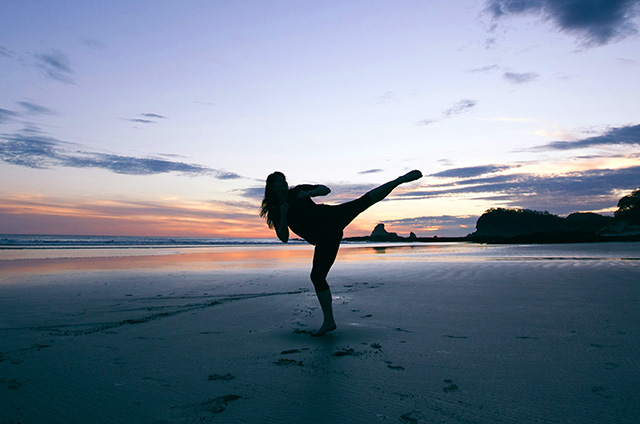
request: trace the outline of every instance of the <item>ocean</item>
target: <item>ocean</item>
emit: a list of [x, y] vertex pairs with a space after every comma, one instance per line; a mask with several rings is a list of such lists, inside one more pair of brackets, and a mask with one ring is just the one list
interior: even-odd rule
[[[246, 255], [266, 257], [273, 257], [275, 251], [288, 252], [281, 255], [285, 257], [293, 251], [303, 252], [304, 257], [312, 255], [313, 247], [301, 240], [291, 240], [285, 245], [275, 238], [222, 238], [186, 237], [93, 236], [61, 235], [14, 235], [2, 234], [0, 238], [0, 262], [23, 259], [41, 259], [64, 258], [153, 256], [164, 255], [189, 255], [226, 252], [242, 252]], [[404, 242], [400, 243], [366, 242], [344, 242], [339, 254], [343, 260], [459, 261], [495, 260], [499, 261], [526, 260], [546, 261], [557, 260], [576, 260], [635, 261], [640, 260], [640, 242], [577, 243], [567, 244], [487, 244], [468, 242]]]
[[196, 247], [219, 246], [252, 245], [279, 244], [278, 240], [274, 238], [265, 239], [259, 238], [218, 238], [196, 237], [151, 237], [129, 236], [101, 236], [67, 235], [30, 235], [0, 234], [0, 249], [59, 248], [124, 248], [131, 247], [142, 248], [147, 247], [151, 248], [158, 247]]

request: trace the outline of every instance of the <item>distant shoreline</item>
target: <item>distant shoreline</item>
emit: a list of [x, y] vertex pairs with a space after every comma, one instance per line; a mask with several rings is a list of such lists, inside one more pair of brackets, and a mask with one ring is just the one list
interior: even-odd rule
[[403, 237], [395, 235], [385, 236], [371, 236], [349, 237], [342, 238], [346, 241], [369, 242], [419, 242], [423, 243], [452, 242], [468, 242], [490, 244], [544, 244], [567, 243], [590, 243], [613, 242], [635, 242], [640, 241], [640, 234], [606, 235], [602, 235], [591, 232], [569, 231], [559, 231], [557, 232], [543, 232], [530, 234], [511, 236], [479, 235], [472, 234], [464, 237]]
[[[64, 236], [42, 235], [10, 235], [2, 234], [0, 238], [0, 253], [21, 250], [62, 250], [67, 251], [80, 250], [154, 250], [161, 251], [174, 248], [218, 248], [263, 247], [281, 245], [280, 241], [275, 238], [246, 238], [170, 237], [106, 236]], [[574, 243], [629, 242], [640, 242], [640, 233], [634, 233], [607, 235], [584, 231], [557, 231], [511, 236], [486, 235], [474, 233], [462, 237], [446, 236], [418, 237], [413, 235], [405, 237], [392, 233], [361, 236], [344, 237], [343, 242], [368, 243], [468, 243], [491, 244], [541, 244]], [[292, 238], [287, 245], [308, 245], [303, 239]]]

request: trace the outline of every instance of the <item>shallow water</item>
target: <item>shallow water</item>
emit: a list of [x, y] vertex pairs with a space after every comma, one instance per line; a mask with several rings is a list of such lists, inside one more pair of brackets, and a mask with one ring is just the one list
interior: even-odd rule
[[640, 260], [640, 243], [636, 242], [561, 244], [502, 245], [494, 245], [460, 242], [453, 243], [426, 243], [407, 245], [389, 245], [352, 247], [350, 252], [343, 248], [341, 252], [347, 257], [352, 256], [401, 260], [457, 260], [461, 261], [472, 260], [573, 260]]
[[[314, 247], [304, 244], [235, 245], [200, 247], [191, 246], [111, 248], [70, 248], [6, 249], [0, 250], [0, 281], [7, 283], [14, 276], [25, 276], [31, 274], [54, 274], [96, 271], [138, 270], [148, 272], [237, 270], [242, 271], [281, 268], [310, 268]], [[404, 262], [459, 262], [494, 261], [640, 261], [640, 242], [576, 244], [520, 245], [491, 245], [456, 242], [452, 243], [416, 243], [412, 244], [382, 243], [348, 243], [342, 244], [336, 264], [359, 264], [365, 266], [370, 263], [384, 261], [389, 265], [393, 262], [400, 265]]]

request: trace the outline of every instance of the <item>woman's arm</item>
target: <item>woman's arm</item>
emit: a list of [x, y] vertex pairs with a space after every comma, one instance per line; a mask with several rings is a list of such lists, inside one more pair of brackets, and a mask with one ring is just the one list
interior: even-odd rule
[[328, 195], [331, 191], [327, 186], [322, 185], [318, 185], [313, 189], [308, 191], [300, 190], [299, 195], [297, 195], [301, 198], [313, 197], [322, 196]]
[[280, 221], [276, 231], [277, 236], [283, 243], [287, 243], [289, 238], [289, 232], [287, 218], [287, 214], [289, 207], [288, 203], [284, 202], [281, 206], [280, 213]]

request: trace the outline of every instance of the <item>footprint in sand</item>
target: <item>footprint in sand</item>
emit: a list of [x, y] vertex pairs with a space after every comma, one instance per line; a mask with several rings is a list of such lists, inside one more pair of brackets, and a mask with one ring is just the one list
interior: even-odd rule
[[307, 351], [311, 349], [309, 348], [301, 348], [299, 349], [291, 349], [282, 351], [281, 354], [285, 355], [288, 354], [300, 353], [303, 351]]
[[208, 380], [211, 381], [227, 381], [231, 380], [235, 378], [232, 374], [228, 373], [224, 375], [217, 374], [213, 374], [209, 375]]
[[229, 394], [207, 400], [203, 402], [184, 406], [175, 406], [171, 407], [171, 415], [176, 418], [180, 417], [180, 422], [211, 422], [214, 418], [214, 416], [224, 411], [229, 404], [230, 403], [243, 398], [241, 396], [233, 394]]
[[406, 413], [400, 416], [400, 421], [403, 423], [413, 424], [415, 423], [417, 424], [419, 422], [417, 418], [412, 417], [412, 414], [415, 412], [411, 411], [413, 412]]
[[590, 346], [597, 348], [606, 349], [611, 348], [615, 348], [619, 346], [615, 345], [605, 345], [592, 343]]
[[279, 366], [304, 366], [302, 361], [297, 361], [290, 359], [279, 359], [278, 361], [274, 361], [273, 363]]
[[607, 395], [606, 394], [607, 388], [600, 386], [594, 386], [596, 387], [592, 387], [591, 391], [595, 394], [600, 396], [606, 399], [610, 399], [611, 397]]
[[449, 393], [454, 392], [459, 390], [459, 388], [452, 380], [448, 379], [442, 381], [446, 384], [448, 385], [444, 387], [443, 390], [445, 393]]
[[389, 364], [387, 364], [387, 368], [391, 369], [392, 370], [399, 371], [403, 371], [406, 369], [402, 366], [400, 366]]
[[365, 352], [357, 352], [350, 348], [348, 349], [343, 348], [343, 349], [332, 354], [330, 355], [334, 357], [355, 356], [359, 356], [363, 354]]
[[6, 384], [7, 388], [14, 390], [16, 390], [20, 388], [23, 384], [20, 382], [14, 379], [0, 378], [0, 383], [5, 384]]
[[[204, 412], [209, 413], [213, 415], [218, 414], [224, 411], [230, 402], [232, 402], [242, 398], [241, 396], [230, 394], [211, 399], [200, 404], [192, 408], [201, 411], [199, 412]], [[204, 416], [200, 416], [200, 421], [204, 420], [208, 417]]]

